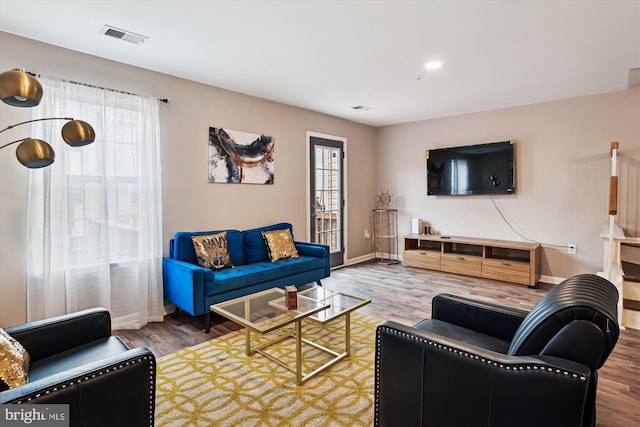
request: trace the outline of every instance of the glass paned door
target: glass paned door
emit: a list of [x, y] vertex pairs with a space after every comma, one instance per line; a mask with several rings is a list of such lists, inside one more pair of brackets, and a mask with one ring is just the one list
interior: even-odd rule
[[344, 219], [343, 174], [343, 142], [315, 137], [310, 137], [311, 147], [310, 165], [311, 175], [311, 216], [310, 227], [312, 241], [329, 245], [331, 254], [331, 266], [342, 265], [344, 261], [344, 241], [343, 223]]

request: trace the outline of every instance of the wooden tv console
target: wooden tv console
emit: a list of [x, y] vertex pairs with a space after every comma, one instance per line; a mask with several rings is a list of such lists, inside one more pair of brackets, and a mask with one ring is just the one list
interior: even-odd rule
[[499, 280], [527, 286], [535, 286], [540, 278], [541, 245], [536, 243], [461, 237], [443, 237], [439, 235], [416, 234], [403, 237], [403, 265], [484, 278]]

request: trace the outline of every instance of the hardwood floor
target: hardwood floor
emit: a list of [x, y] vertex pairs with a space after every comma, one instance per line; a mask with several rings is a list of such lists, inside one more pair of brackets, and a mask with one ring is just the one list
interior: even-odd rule
[[[372, 303], [362, 308], [361, 311], [381, 319], [393, 320], [408, 325], [412, 325], [431, 315], [430, 301], [437, 293], [451, 293], [529, 310], [552, 285], [539, 283], [534, 289], [493, 281], [461, 276], [454, 276], [396, 265], [387, 265], [371, 262], [343, 268], [332, 271], [331, 277], [322, 280], [325, 286], [372, 299]], [[640, 330], [625, 329], [621, 331], [619, 340], [613, 352], [599, 372], [597, 411], [597, 427], [623, 427], [640, 426]], [[143, 346], [150, 348], [158, 358], [186, 347], [200, 343], [240, 328], [232, 322], [214, 315], [211, 332], [205, 335], [203, 317], [194, 318], [182, 312], [175, 317], [171, 315], [165, 316], [165, 322], [148, 324], [140, 330], [113, 331], [132, 347]]]

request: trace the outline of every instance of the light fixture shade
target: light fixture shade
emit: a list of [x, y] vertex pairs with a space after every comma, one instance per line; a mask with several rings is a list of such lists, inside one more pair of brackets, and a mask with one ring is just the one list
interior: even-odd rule
[[23, 71], [16, 70], [12, 70], [0, 74], [0, 99], [5, 103], [12, 106], [23, 107], [32, 107], [39, 104], [43, 95], [43, 89], [37, 79]]
[[73, 147], [78, 147], [90, 144], [95, 141], [95, 132], [91, 125], [86, 122], [79, 120], [72, 120], [65, 124], [62, 129], [62, 137], [67, 144]]
[[52, 147], [45, 141], [37, 139], [28, 138], [19, 144], [16, 150], [16, 156], [23, 165], [29, 168], [40, 168], [48, 166], [54, 162], [55, 153]]

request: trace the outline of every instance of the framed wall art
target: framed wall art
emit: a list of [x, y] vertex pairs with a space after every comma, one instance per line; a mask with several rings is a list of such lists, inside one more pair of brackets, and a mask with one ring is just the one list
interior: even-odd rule
[[209, 127], [208, 162], [208, 183], [265, 184], [274, 184], [274, 139], [270, 136], [219, 128]]

